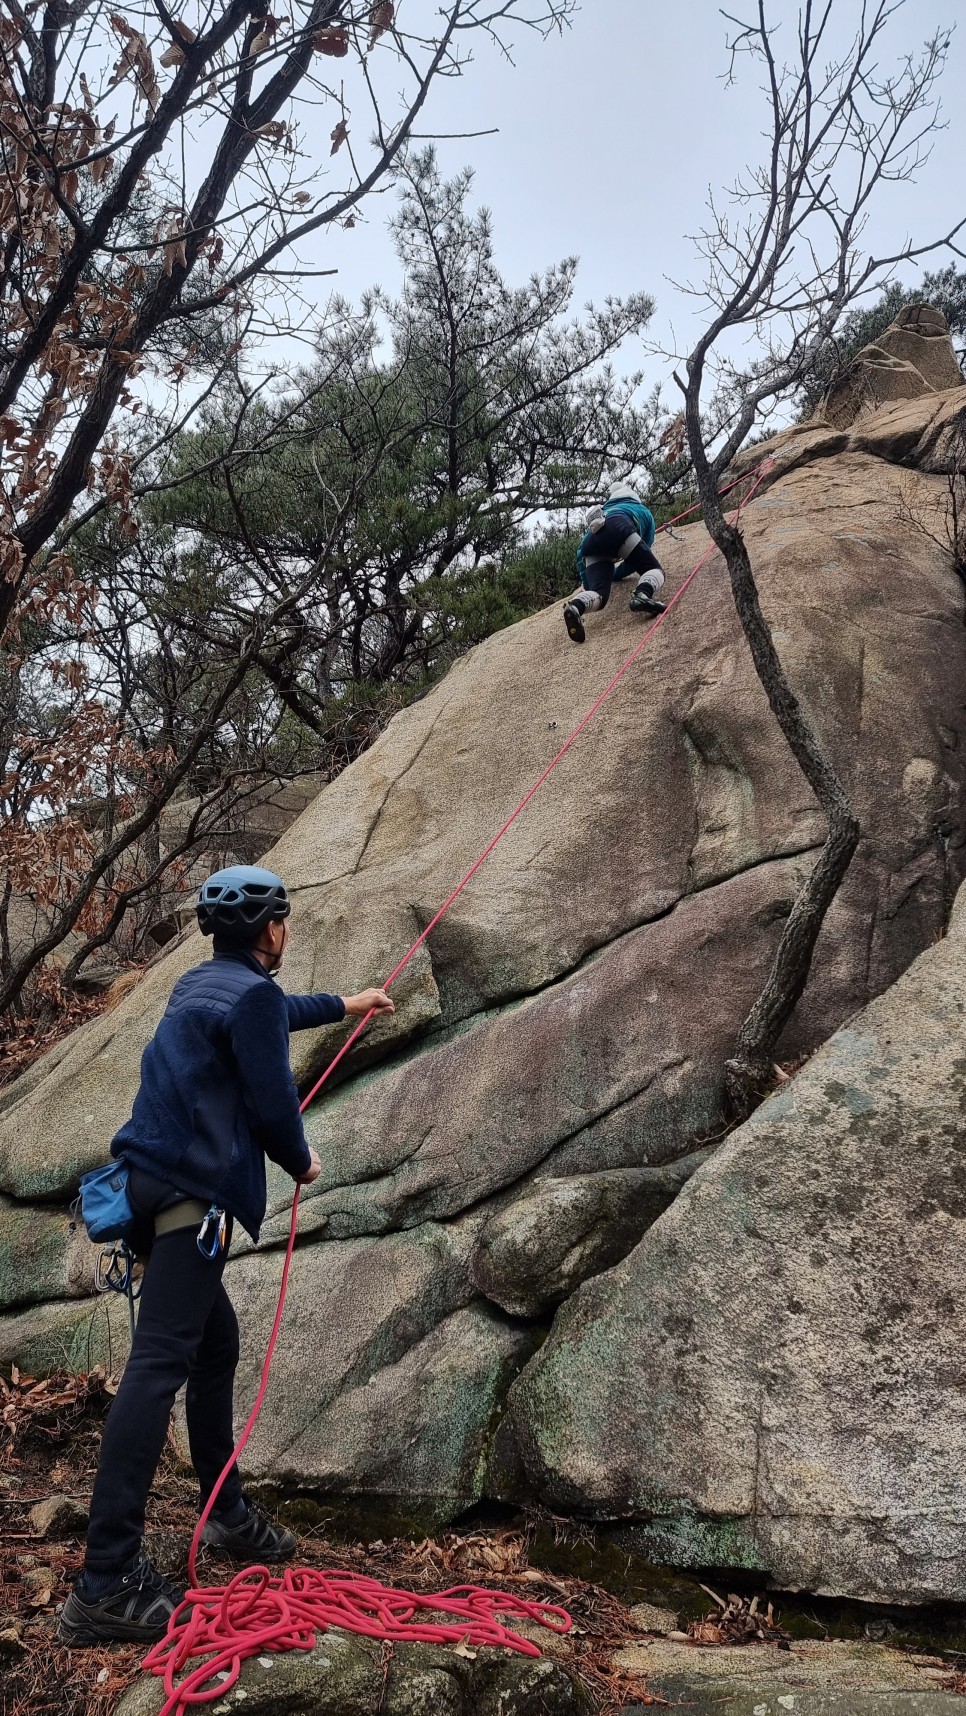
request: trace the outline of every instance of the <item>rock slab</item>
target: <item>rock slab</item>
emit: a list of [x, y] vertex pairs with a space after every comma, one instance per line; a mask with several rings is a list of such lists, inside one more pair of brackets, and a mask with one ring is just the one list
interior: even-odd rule
[[958, 1716], [962, 1698], [940, 1688], [953, 1675], [950, 1665], [937, 1658], [928, 1661], [874, 1644], [835, 1641], [795, 1644], [787, 1651], [761, 1645], [700, 1649], [660, 1639], [647, 1645], [632, 1645], [616, 1653], [615, 1664], [646, 1676], [650, 1694], [693, 1716]]
[[[564, 1667], [546, 1658], [534, 1659], [504, 1650], [480, 1650], [474, 1658], [457, 1655], [454, 1650], [421, 1645], [396, 1644], [384, 1673], [380, 1644], [331, 1629], [310, 1653], [268, 1654], [245, 1664], [236, 1687], [221, 1701], [206, 1705], [212, 1716], [368, 1716], [591, 1716], [588, 1697]], [[114, 1716], [156, 1716], [164, 1701], [163, 1685], [154, 1678], [141, 1680], [121, 1700]]]
[[947, 936], [826, 1045], [713, 1156], [623, 1263], [579, 1289], [558, 1315], [551, 1336], [510, 1393], [510, 1416], [529, 1477], [549, 1506], [638, 1521], [629, 1531], [645, 1552], [679, 1564], [746, 1566], [780, 1587], [905, 1603], [966, 1600], [966, 907], [962, 891]]

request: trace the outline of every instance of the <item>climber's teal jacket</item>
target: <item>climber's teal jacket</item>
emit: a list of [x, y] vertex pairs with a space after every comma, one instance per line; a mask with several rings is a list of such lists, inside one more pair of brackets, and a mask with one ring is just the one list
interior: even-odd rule
[[[588, 531], [581, 540], [577, 553], [578, 574], [583, 582], [586, 556], [606, 559], [612, 555], [615, 559], [621, 545], [631, 530], [639, 534], [645, 547], [651, 548], [656, 537], [656, 525], [652, 513], [645, 505], [627, 499], [615, 499], [604, 504], [602, 509], [608, 522], [600, 532]], [[622, 519], [617, 516], [621, 515], [629, 521], [629, 528], [621, 529]]]

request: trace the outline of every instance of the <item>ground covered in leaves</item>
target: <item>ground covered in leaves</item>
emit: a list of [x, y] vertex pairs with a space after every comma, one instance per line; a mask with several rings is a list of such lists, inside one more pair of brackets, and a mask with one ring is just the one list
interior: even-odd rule
[[[102, 1423], [115, 1386], [102, 1372], [37, 1380], [14, 1374], [0, 1381], [0, 1716], [112, 1716], [124, 1690], [138, 1675], [141, 1649], [121, 1646], [69, 1651], [56, 1642], [57, 1617], [82, 1558], [86, 1512]], [[574, 1620], [573, 1631], [562, 1642], [542, 1633], [537, 1642], [583, 1682], [600, 1716], [661, 1704], [639, 1674], [623, 1671], [613, 1662], [615, 1652], [646, 1637], [649, 1627], [696, 1648], [761, 1643], [787, 1647], [788, 1636], [768, 1599], [751, 1594], [723, 1596], [704, 1586], [708, 1610], [680, 1620], [681, 1632], [657, 1624], [666, 1611], [626, 1600], [580, 1573], [601, 1560], [599, 1550], [574, 1539], [572, 1522], [527, 1518], [508, 1526], [416, 1539], [333, 1540], [321, 1525], [299, 1530], [298, 1563], [305, 1566], [338, 1567], [422, 1592], [466, 1581], [565, 1606]], [[167, 1574], [186, 1578], [187, 1549], [196, 1517], [196, 1486], [171, 1442], [150, 1503], [145, 1549]], [[966, 1675], [952, 1678], [947, 1689], [966, 1693]], [[627, 1597], [619, 1577], [609, 1581]]]
[[[95, 1467], [101, 1425], [112, 1394], [112, 1382], [98, 1371], [87, 1377], [59, 1376], [40, 1382], [14, 1374], [12, 1381], [0, 1380], [0, 1713], [14, 1716], [110, 1716], [126, 1686], [137, 1676], [141, 1650], [122, 1646], [69, 1651], [55, 1641], [56, 1617], [82, 1559], [84, 1514]], [[602, 1714], [651, 1702], [643, 1679], [613, 1670], [612, 1652], [641, 1634], [626, 1605], [602, 1588], [579, 1578], [559, 1578], [530, 1563], [531, 1529], [448, 1533], [437, 1539], [332, 1543], [319, 1529], [299, 1533], [298, 1561], [304, 1565], [345, 1567], [423, 1592], [460, 1580], [525, 1593], [528, 1597], [565, 1605], [574, 1619], [566, 1665], [585, 1682]], [[170, 1447], [150, 1504], [146, 1549], [168, 1574], [186, 1576], [186, 1554], [196, 1516], [194, 1483]], [[55, 1497], [67, 1499], [48, 1535], [38, 1530], [36, 1510]]]

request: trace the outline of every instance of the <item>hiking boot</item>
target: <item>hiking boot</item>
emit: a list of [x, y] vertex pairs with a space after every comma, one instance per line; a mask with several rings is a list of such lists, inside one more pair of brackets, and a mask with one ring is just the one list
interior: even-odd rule
[[585, 639], [585, 632], [583, 624], [584, 610], [582, 603], [578, 600], [573, 600], [564, 605], [563, 614], [568, 635], [574, 643], [583, 643]]
[[651, 585], [645, 584], [636, 587], [629, 605], [631, 611], [643, 613], [656, 616], [666, 611], [666, 604], [657, 599]]
[[289, 1559], [295, 1551], [296, 1539], [293, 1533], [268, 1519], [249, 1503], [247, 1514], [239, 1524], [229, 1525], [215, 1515], [210, 1516], [203, 1529], [200, 1543], [214, 1552], [240, 1562], [256, 1564], [280, 1562]]
[[93, 1596], [86, 1595], [84, 1574], [78, 1578], [64, 1606], [57, 1630], [58, 1640], [68, 1646], [120, 1642], [152, 1643], [165, 1636], [171, 1616], [184, 1599], [184, 1587], [167, 1580], [146, 1557], [140, 1556], [134, 1566], [103, 1593]]

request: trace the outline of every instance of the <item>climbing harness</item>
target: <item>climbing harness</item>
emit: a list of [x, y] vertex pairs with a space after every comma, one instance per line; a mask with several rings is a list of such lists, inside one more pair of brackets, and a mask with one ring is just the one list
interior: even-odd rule
[[[467, 1586], [425, 1596], [388, 1588], [371, 1579], [342, 1572], [289, 1569], [274, 1578], [267, 1567], [248, 1567], [223, 1586], [200, 1588], [195, 1567], [202, 1533], [223, 1485], [250, 1440], [267, 1391], [270, 1368], [282, 1320], [296, 1239], [300, 1187], [296, 1184], [276, 1309], [255, 1400], [241, 1434], [197, 1522], [189, 1553], [189, 1591], [171, 1618], [166, 1636], [148, 1651], [143, 1667], [163, 1679], [167, 1696], [157, 1716], [175, 1716], [191, 1705], [223, 1700], [237, 1680], [243, 1661], [269, 1651], [313, 1650], [317, 1633], [331, 1627], [380, 1639], [475, 1645], [499, 1645], [539, 1657], [539, 1648], [504, 1624], [509, 1619], [528, 1619], [561, 1634], [571, 1627], [570, 1617], [558, 1606], [527, 1601], [499, 1591]], [[716, 551], [712, 543], [586, 714], [390, 974], [383, 987], [390, 988], [616, 688]], [[360, 1021], [299, 1106], [304, 1113], [366, 1028], [376, 1011], [372, 1008]], [[725, 494], [742, 483], [752, 482], [733, 516], [736, 524], [775, 461], [769, 458], [720, 492]], [[451, 1618], [429, 1624], [415, 1618], [428, 1609]], [[700, 503], [662, 525], [662, 531], [700, 508]]]

